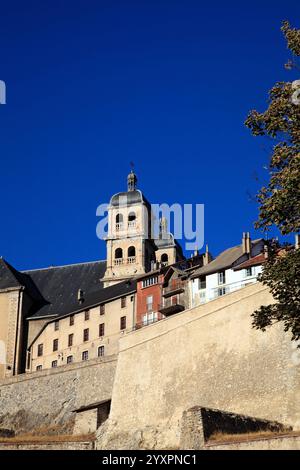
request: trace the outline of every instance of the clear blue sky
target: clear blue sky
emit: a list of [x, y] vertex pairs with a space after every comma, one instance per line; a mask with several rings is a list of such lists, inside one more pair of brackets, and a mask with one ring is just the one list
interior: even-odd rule
[[0, 78], [7, 84], [7, 104], [0, 106], [0, 146], [1, 168], [0, 199], [1, 209], [0, 254], [19, 269], [57, 265], [105, 258], [105, 243], [96, 238], [96, 207], [114, 193], [124, 189], [130, 161], [134, 160], [140, 187], [152, 203], [205, 203], [205, 239], [214, 254], [227, 247], [239, 243], [242, 232], [248, 230], [256, 237], [253, 225], [258, 210], [251, 197], [266, 178], [265, 166], [272, 143], [266, 139], [253, 138], [243, 124], [249, 109], [265, 109], [268, 89], [277, 81], [299, 78], [282, 67], [289, 55], [280, 30], [281, 20], [288, 19], [299, 28], [300, 8], [298, 1], [254, 0], [250, 2], [216, 1], [89, 1], [12, 1], [0, 3]]

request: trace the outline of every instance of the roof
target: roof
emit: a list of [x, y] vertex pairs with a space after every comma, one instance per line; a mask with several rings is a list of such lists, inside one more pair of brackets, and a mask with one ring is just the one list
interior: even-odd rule
[[[248, 255], [243, 253], [242, 245], [241, 244], [230, 248], [224, 251], [208, 264], [196, 270], [191, 277], [194, 278], [204, 275], [212, 274], [221, 270], [236, 266], [238, 264], [242, 263], [248, 259]], [[258, 239], [251, 242], [253, 257], [260, 253], [263, 248], [264, 240], [262, 239]]]
[[163, 237], [154, 239], [154, 244], [155, 242], [156, 247], [160, 249], [168, 247], [172, 247], [176, 246], [173, 234], [172, 235], [169, 231], [166, 235], [165, 233]]
[[72, 410], [74, 412], [81, 412], [86, 411], [97, 408], [102, 405], [105, 404], [109, 404], [111, 403], [111, 399], [107, 399], [109, 400], [103, 400], [98, 402], [92, 403], [88, 405], [84, 406], [82, 406], [79, 408]]
[[118, 193], [112, 196], [110, 200], [110, 204], [111, 206], [115, 206], [117, 207], [121, 205], [125, 205], [128, 206], [140, 203], [145, 203], [150, 208], [150, 204], [141, 191], [136, 189], [136, 190]]
[[100, 290], [103, 290], [103, 284], [100, 280], [104, 275], [106, 267], [106, 261], [96, 261], [71, 265], [26, 271], [22, 273], [27, 282], [34, 286], [39, 295], [39, 300], [35, 294], [36, 303], [34, 309], [29, 318], [35, 318], [64, 315], [71, 311], [78, 309], [78, 302], [77, 297], [79, 288], [83, 291], [86, 299], [95, 292], [96, 296]]
[[264, 253], [261, 253], [256, 256], [251, 258], [240, 264], [236, 267], [234, 268], [235, 272], [237, 270], [243, 269], [254, 266], [260, 265], [266, 262], [266, 259]]
[[186, 273], [185, 270], [178, 269], [175, 265], [169, 265], [164, 277], [164, 282], [168, 280], [174, 272], [175, 273], [179, 276], [183, 276], [187, 274]]
[[22, 279], [22, 275], [6, 261], [2, 258], [0, 258], [0, 290], [2, 289], [15, 288], [19, 288], [23, 286], [24, 284]]
[[[69, 309], [54, 316], [50, 314], [44, 316], [44, 318], [48, 316], [49, 320], [43, 326], [31, 342], [29, 348], [34, 343], [44, 330], [48, 324], [55, 321], [60, 318], [84, 311], [102, 304], [127, 295], [136, 292], [136, 288], [137, 284], [136, 280], [129, 280], [120, 282], [105, 288], [101, 286], [97, 289], [95, 291], [89, 292], [84, 296], [84, 301], [79, 304], [76, 291], [76, 299], [73, 303], [69, 305]], [[42, 317], [39, 310], [37, 314], [26, 319], [32, 320]]]

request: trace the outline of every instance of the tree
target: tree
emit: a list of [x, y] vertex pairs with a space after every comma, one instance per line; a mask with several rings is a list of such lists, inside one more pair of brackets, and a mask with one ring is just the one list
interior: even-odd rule
[[[249, 114], [245, 123], [254, 136], [268, 136], [275, 140], [269, 165], [269, 181], [267, 187], [262, 187], [257, 196], [259, 207], [259, 217], [254, 227], [267, 231], [273, 226], [277, 227], [282, 235], [300, 232], [300, 80], [292, 82], [277, 82], [270, 91], [267, 111], [262, 113], [252, 110]], [[260, 279], [264, 284], [268, 286], [276, 301], [274, 305], [263, 306], [253, 313], [253, 326], [264, 331], [268, 327], [278, 322], [283, 322], [284, 329], [292, 334], [292, 340], [300, 340], [300, 250], [290, 247], [280, 250], [276, 244], [270, 247], [269, 255]], [[291, 27], [288, 21], [284, 21], [281, 29], [287, 41], [287, 45], [294, 57], [286, 65], [287, 69], [297, 68], [297, 59], [300, 55], [300, 31]]]

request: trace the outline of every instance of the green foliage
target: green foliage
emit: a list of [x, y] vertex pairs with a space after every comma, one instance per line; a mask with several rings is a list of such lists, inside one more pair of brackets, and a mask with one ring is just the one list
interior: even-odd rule
[[272, 294], [277, 303], [267, 306], [263, 306], [253, 314], [253, 325], [258, 329], [265, 331], [266, 327], [278, 322], [283, 322], [285, 331], [290, 331], [292, 335], [292, 340], [300, 340], [300, 334], [300, 250], [292, 249], [279, 256], [275, 252], [270, 254], [270, 257], [264, 268], [263, 272], [260, 277], [260, 280], [269, 287]]
[[[276, 140], [270, 160], [269, 167], [269, 182], [266, 187], [262, 187], [257, 196], [259, 207], [259, 217], [255, 226], [266, 231], [272, 226], [276, 226], [283, 235], [300, 232], [300, 105], [291, 100], [295, 89], [294, 84], [287, 82], [279, 82], [269, 91], [268, 109], [262, 113], [252, 110], [249, 114], [245, 123], [254, 136], [268, 136]], [[300, 250], [290, 249], [285, 251], [284, 256], [278, 256], [278, 250], [273, 249], [265, 266], [260, 280], [269, 287], [277, 303], [273, 305], [263, 306], [253, 314], [253, 326], [260, 329], [264, 330], [275, 322], [283, 322], [285, 330], [291, 332], [293, 341], [300, 339]], [[293, 29], [286, 20], [282, 27], [290, 51], [296, 56], [300, 56], [300, 30]], [[294, 65], [290, 61], [289, 66]]]

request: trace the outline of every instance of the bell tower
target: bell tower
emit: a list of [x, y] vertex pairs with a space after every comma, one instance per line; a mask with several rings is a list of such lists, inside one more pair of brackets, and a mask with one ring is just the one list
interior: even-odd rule
[[103, 280], [105, 287], [136, 276], [151, 270], [151, 264], [155, 259], [155, 246], [151, 238], [151, 206], [144, 196], [141, 191], [137, 189], [137, 177], [132, 169], [127, 178], [127, 191], [118, 193], [112, 196], [108, 209], [108, 235], [106, 239], [107, 255], [107, 268]]

